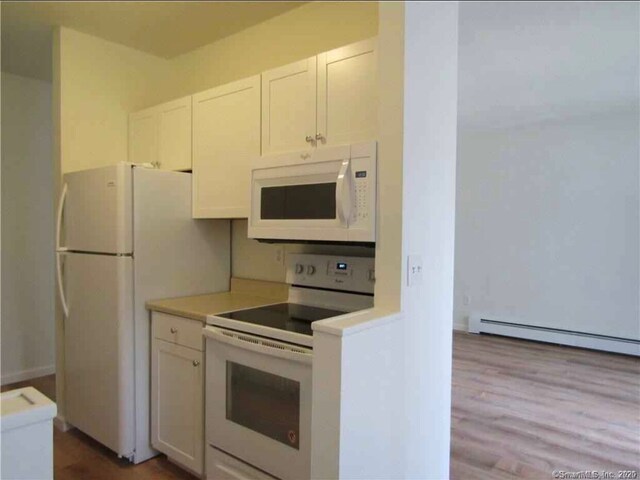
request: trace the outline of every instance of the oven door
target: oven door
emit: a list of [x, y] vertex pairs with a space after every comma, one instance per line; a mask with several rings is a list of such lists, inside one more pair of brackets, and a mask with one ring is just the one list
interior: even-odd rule
[[206, 360], [206, 439], [209, 444], [281, 479], [298, 479], [310, 477], [311, 392], [312, 358], [311, 350], [247, 334], [207, 326], [204, 331], [207, 339]]
[[251, 208], [249, 230], [249, 238], [336, 241], [349, 241], [348, 228], [355, 218], [356, 196], [350, 157], [350, 148], [346, 146], [317, 151], [313, 153], [303, 153], [289, 154], [261, 158], [254, 166], [252, 173]]

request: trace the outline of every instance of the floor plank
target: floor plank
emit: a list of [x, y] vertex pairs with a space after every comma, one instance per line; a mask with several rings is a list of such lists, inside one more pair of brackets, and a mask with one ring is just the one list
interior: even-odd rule
[[640, 359], [633, 357], [500, 337], [455, 332], [452, 390], [452, 438], [451, 479], [478, 479], [553, 478], [553, 470], [575, 471], [602, 470], [616, 472], [623, 470], [638, 470], [640, 463]]
[[[554, 470], [574, 471], [595, 470], [638, 470], [640, 463], [640, 360], [632, 357], [493, 336], [455, 332], [453, 347], [451, 478], [455, 480], [475, 480], [552, 479]], [[174, 480], [195, 478], [160, 456], [135, 466], [117, 458], [112, 452], [77, 430], [64, 433], [54, 430], [54, 467], [56, 480], [94, 479], [99, 480]], [[55, 379], [54, 375], [3, 387], [1, 391], [31, 385], [55, 400]]]

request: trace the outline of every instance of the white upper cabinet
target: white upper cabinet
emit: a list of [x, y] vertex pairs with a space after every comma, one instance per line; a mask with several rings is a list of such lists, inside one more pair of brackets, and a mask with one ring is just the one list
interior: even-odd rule
[[158, 133], [156, 115], [152, 108], [144, 111], [131, 114], [129, 118], [129, 161], [135, 163], [152, 163], [157, 161], [158, 151]]
[[317, 133], [318, 145], [336, 145], [373, 140], [377, 138], [377, 114], [378, 94], [377, 71], [377, 39], [370, 39], [320, 54], [317, 58]]
[[191, 96], [183, 98], [162, 104], [130, 115], [129, 120], [129, 161], [133, 163], [151, 163], [164, 170], [191, 170]]
[[175, 101], [169, 102], [159, 106], [158, 113], [159, 149], [158, 160], [160, 163], [160, 168], [167, 170], [188, 170], [192, 168], [192, 140], [191, 136], [192, 124], [192, 102], [190, 96]]
[[267, 71], [262, 74], [262, 153], [267, 154], [299, 150], [311, 147], [315, 140], [316, 108], [316, 77], [317, 63], [315, 56], [292, 64]]
[[262, 73], [262, 154], [287, 152], [328, 145], [335, 145], [374, 140], [377, 136], [377, 101], [378, 97], [377, 52], [377, 39], [373, 38], [346, 46], [292, 64]]
[[260, 155], [260, 74], [252, 77], [211, 89], [193, 96], [193, 218], [247, 218], [249, 213], [250, 193], [250, 161]]

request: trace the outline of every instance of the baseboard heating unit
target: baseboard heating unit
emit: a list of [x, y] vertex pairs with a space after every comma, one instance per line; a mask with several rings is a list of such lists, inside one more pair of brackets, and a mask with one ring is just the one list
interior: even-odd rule
[[493, 320], [481, 315], [471, 315], [469, 319], [469, 333], [482, 333], [513, 337], [549, 343], [613, 352], [636, 356], [640, 356], [640, 340], [627, 339], [545, 327]]

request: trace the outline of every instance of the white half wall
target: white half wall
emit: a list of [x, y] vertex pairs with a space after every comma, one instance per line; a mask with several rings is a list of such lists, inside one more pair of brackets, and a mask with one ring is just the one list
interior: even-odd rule
[[497, 130], [464, 130], [459, 132], [456, 237], [455, 307], [454, 324], [465, 328], [470, 312], [478, 312], [491, 319], [632, 339], [640, 339], [639, 220], [640, 111], [631, 104], [631, 110], [605, 113]]
[[[379, 211], [380, 226], [376, 252], [375, 309], [345, 316], [332, 322], [314, 324], [313, 426], [312, 478], [375, 479], [444, 479], [449, 477], [451, 409], [451, 391], [457, 105], [457, 40], [458, 2], [380, 2], [379, 19], [380, 130], [379, 147], [380, 196]], [[406, 285], [406, 259], [409, 254], [420, 254], [423, 261], [422, 282]]]
[[54, 337], [55, 305], [54, 262], [54, 230], [52, 138], [51, 85], [42, 81], [21, 77], [3, 72], [1, 78], [2, 152], [1, 178], [2, 200], [1, 239], [2, 243], [1, 264], [1, 335], [2, 385], [54, 373]]
[[[404, 69], [404, 114], [402, 230], [402, 309], [405, 338], [405, 362], [404, 369], [405, 397], [404, 418], [407, 423], [405, 434], [405, 478], [426, 479], [449, 478], [451, 402], [452, 330], [456, 185], [456, 158], [458, 55], [458, 2], [407, 2], [405, 6]], [[414, 254], [422, 258], [421, 281], [407, 282], [407, 259]]]

